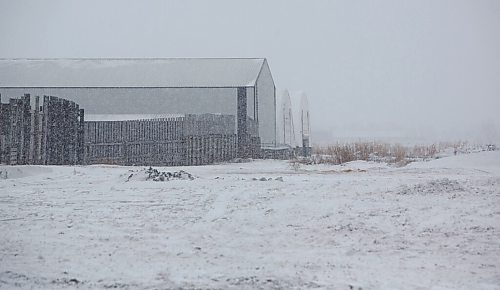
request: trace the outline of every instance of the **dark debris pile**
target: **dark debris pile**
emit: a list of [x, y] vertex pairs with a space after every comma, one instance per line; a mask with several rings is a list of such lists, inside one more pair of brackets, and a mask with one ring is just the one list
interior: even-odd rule
[[161, 171], [152, 167], [148, 167], [138, 171], [134, 170], [128, 170], [132, 173], [127, 174], [128, 176], [126, 182], [134, 180], [158, 181], [159, 182], [174, 180], [194, 180], [195, 178], [193, 175], [183, 170], [175, 171], [171, 172], [167, 171]]
[[146, 179], [146, 180], [161, 181], [168, 181], [173, 179], [186, 180], [194, 180], [194, 177], [189, 173], [183, 170], [171, 172], [167, 171], [160, 171], [151, 167], [150, 167], [144, 172], [148, 175]]

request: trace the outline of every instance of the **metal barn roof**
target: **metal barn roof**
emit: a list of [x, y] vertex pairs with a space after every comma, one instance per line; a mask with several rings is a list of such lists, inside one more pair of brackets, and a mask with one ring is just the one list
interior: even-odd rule
[[261, 69], [265, 62], [264, 58], [179, 58], [111, 59], [107, 58], [93, 59], [0, 59], [0, 87], [176, 87], [239, 87], [254, 86]]

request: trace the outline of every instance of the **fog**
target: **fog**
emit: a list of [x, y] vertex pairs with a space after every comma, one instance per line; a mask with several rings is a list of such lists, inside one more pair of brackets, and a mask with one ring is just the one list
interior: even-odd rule
[[500, 1], [227, 1], [0, 1], [0, 58], [77, 57], [267, 57], [277, 88], [306, 92], [309, 98], [314, 143], [322, 143], [350, 139], [383, 139], [400, 142], [444, 141], [467, 140], [474, 142], [500, 142]]

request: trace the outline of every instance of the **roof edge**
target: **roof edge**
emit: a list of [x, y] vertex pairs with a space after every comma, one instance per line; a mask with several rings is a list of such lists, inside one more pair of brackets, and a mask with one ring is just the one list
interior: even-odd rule
[[173, 60], [180, 59], [178, 60], [187, 59], [191, 59], [195, 60], [202, 59], [211, 59], [215, 60], [226, 59], [238, 59], [259, 60], [267, 60], [263, 57], [85, 57], [77, 58], [79, 57], [73, 58], [74, 57], [66, 58], [29, 58], [31, 57], [25, 58], [20, 58], [14, 57], [16, 58], [0, 58], [0, 61], [11, 60]]

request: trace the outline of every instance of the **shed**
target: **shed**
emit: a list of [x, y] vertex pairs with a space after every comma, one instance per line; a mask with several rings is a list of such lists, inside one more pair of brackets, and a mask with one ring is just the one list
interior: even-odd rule
[[83, 59], [0, 59], [0, 94], [3, 101], [27, 94], [35, 96], [50, 95], [72, 100], [80, 105], [89, 115], [132, 114], [212, 114], [235, 115], [234, 129], [240, 139], [258, 137], [263, 147], [276, 145], [276, 106], [275, 85], [266, 58], [96, 58]]

